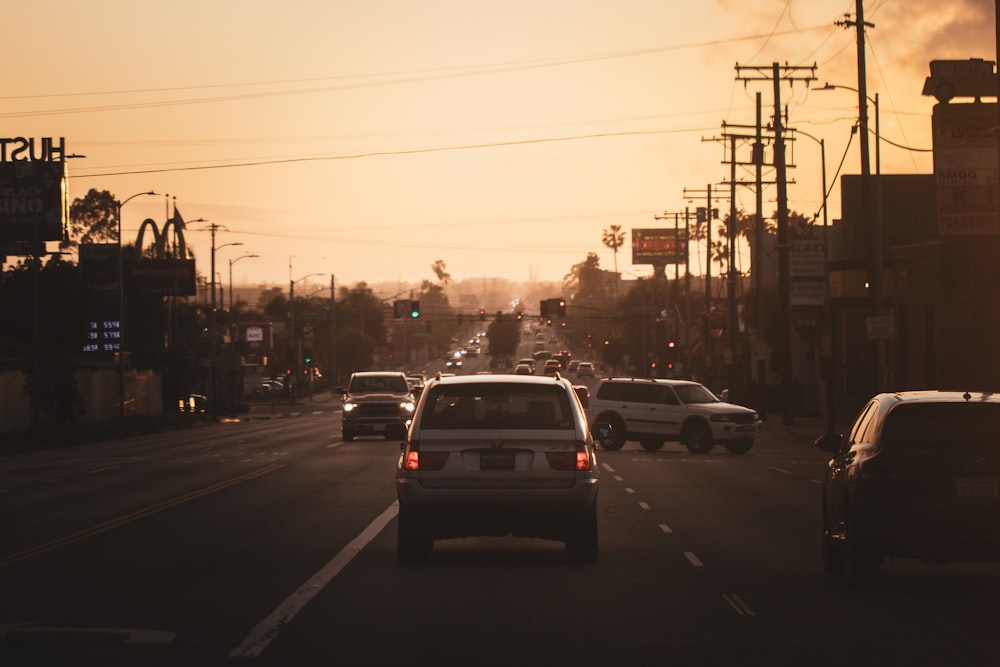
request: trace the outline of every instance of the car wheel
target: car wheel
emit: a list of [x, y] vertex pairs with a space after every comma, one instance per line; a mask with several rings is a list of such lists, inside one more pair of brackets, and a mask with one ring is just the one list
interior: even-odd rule
[[877, 580], [881, 563], [881, 559], [870, 543], [852, 531], [849, 522], [846, 533], [845, 562], [845, 572], [847, 585], [852, 588], [866, 588], [872, 586]]
[[647, 438], [649, 437], [640, 439], [640, 446], [647, 451], [656, 451], [662, 448], [665, 444], [665, 440], [658, 438]]
[[616, 451], [622, 449], [625, 444], [627, 436], [625, 422], [619, 415], [612, 413], [607, 413], [599, 416], [596, 421], [609, 423], [612, 428], [612, 433], [610, 439], [601, 443], [604, 448], [611, 451]]
[[400, 512], [397, 518], [397, 560], [403, 563], [413, 563], [423, 561], [433, 546], [433, 541], [414, 532], [405, 512]]
[[700, 423], [693, 423], [686, 428], [682, 437], [686, 447], [692, 454], [706, 454], [711, 450], [714, 444], [711, 433], [707, 425]]
[[598, 533], [596, 509], [592, 508], [584, 512], [578, 524], [572, 527], [566, 545], [567, 556], [572, 563], [595, 563], [598, 559]]
[[752, 447], [753, 443], [753, 439], [741, 439], [725, 443], [725, 447], [729, 453], [736, 455], [743, 455], [748, 453]]

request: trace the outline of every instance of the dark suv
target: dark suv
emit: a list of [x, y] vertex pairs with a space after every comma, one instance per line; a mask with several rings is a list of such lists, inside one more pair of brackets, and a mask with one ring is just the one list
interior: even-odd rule
[[343, 395], [343, 441], [351, 441], [357, 435], [384, 434], [386, 425], [393, 423], [408, 424], [414, 412], [415, 400], [405, 375], [401, 372], [357, 372], [352, 375], [346, 388], [337, 388]]
[[873, 583], [885, 558], [912, 558], [941, 563], [957, 561], [1000, 561], [1000, 503], [997, 498], [1000, 475], [1000, 447], [996, 441], [1000, 428], [1000, 396], [990, 393], [919, 391], [875, 395], [861, 410], [847, 437], [828, 435], [816, 439], [818, 447], [833, 453], [823, 484], [823, 566], [828, 575], [846, 575], [848, 586], [861, 586]]

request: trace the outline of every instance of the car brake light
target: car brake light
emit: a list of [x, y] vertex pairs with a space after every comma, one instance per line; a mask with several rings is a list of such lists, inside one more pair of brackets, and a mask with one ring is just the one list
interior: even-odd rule
[[449, 452], [445, 451], [421, 452], [419, 446], [419, 442], [411, 442], [406, 452], [404, 466], [406, 470], [417, 471], [434, 471], [442, 469], [445, 465], [449, 456]]
[[584, 442], [577, 440], [575, 450], [571, 452], [546, 452], [546, 457], [550, 466], [556, 470], [565, 470], [586, 471], [591, 469], [590, 457]]

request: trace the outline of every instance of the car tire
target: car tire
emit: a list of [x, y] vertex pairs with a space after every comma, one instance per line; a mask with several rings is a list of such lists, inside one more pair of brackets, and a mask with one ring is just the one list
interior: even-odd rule
[[707, 425], [698, 422], [687, 425], [682, 435], [682, 440], [691, 454], [707, 454], [712, 448], [714, 444], [711, 432]]
[[566, 544], [566, 550], [569, 561], [575, 563], [595, 563], [598, 559], [599, 546], [596, 508], [591, 508], [583, 513], [578, 523], [571, 528]]
[[739, 455], [744, 455], [749, 452], [753, 445], [753, 439], [745, 438], [725, 443], [725, 447], [730, 454]]
[[869, 542], [857, 534], [856, 530], [852, 531], [850, 522], [848, 523], [846, 535], [846, 543], [844, 553], [846, 584], [851, 588], [868, 588], [874, 585], [877, 579], [881, 563], [881, 558]]
[[656, 451], [661, 449], [665, 445], [665, 440], [660, 438], [654, 438], [647, 437], [639, 439], [640, 444], [645, 451]]
[[596, 421], [609, 423], [612, 428], [611, 440], [601, 442], [603, 448], [610, 451], [616, 451], [620, 450], [624, 447], [627, 436], [626, 428], [624, 420], [617, 414], [613, 413], [606, 413], [600, 415]]
[[402, 563], [414, 563], [423, 561], [431, 550], [433, 546], [433, 541], [414, 532], [411, 525], [411, 521], [407, 518], [407, 514], [401, 511], [397, 518], [397, 560]]

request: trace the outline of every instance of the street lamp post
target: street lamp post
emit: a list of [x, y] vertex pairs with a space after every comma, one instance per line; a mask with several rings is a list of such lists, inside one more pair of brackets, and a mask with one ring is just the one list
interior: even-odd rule
[[118, 378], [118, 406], [119, 418], [123, 419], [125, 415], [125, 384], [124, 380], [125, 368], [126, 325], [124, 275], [124, 268], [122, 238], [122, 225], [121, 212], [124, 205], [139, 196], [152, 195], [158, 194], [152, 190], [134, 194], [123, 200], [116, 200], [117, 250], [118, 303], [119, 311], [119, 330], [118, 351], [116, 355], [116, 366]]
[[[291, 259], [290, 257], [289, 268], [290, 279], [289, 302], [289, 338], [288, 345], [290, 357], [294, 357], [294, 362], [290, 364], [293, 372], [293, 383], [298, 381], [300, 372], [299, 361], [301, 354], [299, 353], [298, 340], [295, 329], [295, 311], [294, 288], [295, 284], [308, 278], [326, 274], [318, 273], [312, 273], [295, 280], [291, 279]], [[295, 386], [289, 388], [290, 398], [291, 403], [295, 404]]]
[[887, 327], [884, 322], [883, 253], [883, 231], [882, 190], [880, 166], [880, 130], [879, 99], [878, 92], [872, 97], [867, 95], [864, 84], [860, 89], [844, 85], [827, 83], [816, 90], [829, 90], [844, 89], [858, 94], [859, 102], [859, 118], [858, 123], [861, 133], [862, 205], [862, 219], [868, 221], [871, 214], [869, 197], [871, 176], [869, 160], [867, 102], [874, 104], [875, 118], [875, 178], [876, 198], [874, 219], [870, 222], [866, 230], [869, 241], [869, 295], [871, 315], [875, 321], [877, 331], [873, 346], [875, 353], [875, 379], [874, 392], [883, 391], [887, 385], [886, 361], [882, 337]]
[[247, 254], [233, 259], [229, 259], [229, 303], [230, 311], [233, 311], [233, 281], [232, 268], [234, 264], [243, 259], [250, 258], [257, 258], [260, 256], [256, 254]]

